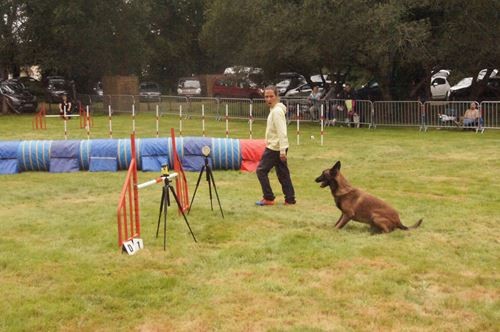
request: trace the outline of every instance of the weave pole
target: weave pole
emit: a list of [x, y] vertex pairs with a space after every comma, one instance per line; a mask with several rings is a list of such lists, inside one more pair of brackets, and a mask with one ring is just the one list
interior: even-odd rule
[[296, 132], [297, 138], [297, 145], [300, 145], [300, 115], [299, 104], [297, 104], [296, 109], [296, 120], [297, 128]]
[[321, 128], [320, 133], [321, 146], [323, 146], [324, 136], [324, 106], [322, 103], [320, 110], [320, 124]]
[[159, 138], [159, 105], [156, 105], [156, 138]]
[[135, 135], [136, 129], [135, 112], [135, 104], [132, 104], [132, 131], [133, 135]]
[[64, 137], [66, 141], [67, 139], [67, 121], [66, 110], [66, 106], [63, 107], [64, 123]]
[[87, 105], [86, 108], [86, 124], [87, 138], [89, 141], [90, 137], [90, 120], [89, 105]]
[[182, 137], [182, 105], [179, 105], [179, 136]]
[[249, 107], [249, 136], [251, 140], [252, 138], [252, 134], [253, 118], [253, 104], [250, 104]]
[[111, 105], [108, 105], [108, 111], [109, 127], [109, 136], [112, 140], [113, 135], [112, 134], [112, 114]]
[[226, 128], [225, 133], [227, 139], [229, 136], [229, 125], [228, 120], [229, 122], [228, 117], [228, 105], [226, 102], [225, 115], [225, 124]]
[[204, 137], [206, 136], [205, 129], [205, 111], [204, 104], [202, 104], [202, 136]]

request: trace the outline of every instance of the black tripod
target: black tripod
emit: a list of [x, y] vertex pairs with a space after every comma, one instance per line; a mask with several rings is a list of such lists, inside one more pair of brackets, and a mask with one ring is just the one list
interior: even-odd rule
[[193, 204], [193, 203], [203, 172], [206, 171], [206, 181], [208, 182], [209, 190], [209, 194], [211, 206], [211, 210], [213, 211], [213, 205], [212, 186], [212, 184], [217, 198], [217, 199], [222, 216], [223, 219], [225, 217], [224, 216], [220, 201], [217, 190], [215, 182], [212, 171], [209, 165], [208, 158], [208, 156], [204, 156], [204, 165], [201, 169], [199, 175], [193, 195], [188, 212], [189, 213]]
[[172, 185], [171, 184], [171, 179], [167, 176], [163, 176], [164, 185], [162, 191], [158, 221], [157, 227], [156, 238], [158, 238], [159, 230], [161, 219], [162, 211], [163, 213], [164, 227], [163, 231], [164, 239], [164, 250], [166, 250], [166, 237], [167, 215], [167, 209], [170, 204], [170, 200], [169, 189], [176, 201], [177, 205], [183, 216], [185, 222], [192, 236], [194, 241], [197, 242], [194, 234], [192, 231], [181, 205]]

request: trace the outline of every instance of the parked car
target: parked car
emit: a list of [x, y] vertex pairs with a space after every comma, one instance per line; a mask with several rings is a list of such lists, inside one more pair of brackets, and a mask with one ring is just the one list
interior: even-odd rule
[[448, 78], [450, 74], [450, 70], [446, 70], [442, 69], [435, 73], [431, 77], [430, 90], [431, 94], [431, 98], [435, 100], [448, 100], [451, 86], [448, 81]]
[[73, 96], [73, 88], [72, 83], [67, 80], [61, 76], [47, 76], [43, 82], [46, 91], [45, 92], [46, 95], [45, 98], [49, 103], [57, 103], [61, 102], [63, 95]]
[[279, 74], [280, 79], [281, 79], [276, 85], [279, 95], [286, 95], [286, 93], [290, 90], [295, 88], [303, 84], [307, 83], [306, 80], [303, 75], [301, 75], [295, 72], [284, 72]]
[[259, 87], [253, 82], [249, 80], [245, 79], [241, 79], [237, 77], [231, 76], [227, 76], [227, 77], [216, 79], [213, 86], [212, 90], [213, 96], [217, 98], [221, 97], [234, 98], [263, 98], [263, 89]]
[[[478, 74], [476, 78], [476, 83], [477, 83], [485, 79], [487, 79], [485, 89], [478, 98], [478, 101], [487, 100], [495, 100], [500, 99], [500, 77], [497, 68], [493, 70], [488, 78], [485, 78], [486, 73], [488, 69], [482, 69]], [[461, 80], [455, 85], [450, 88], [449, 100], [470, 100], [471, 98], [472, 86], [474, 78], [472, 77], [466, 77]]]
[[202, 94], [202, 82], [199, 78], [195, 77], [183, 77], [185, 78], [180, 78], [178, 81], [177, 90], [177, 94], [180, 96], [201, 96]]
[[148, 102], [159, 101], [161, 96], [160, 88], [158, 84], [154, 82], [142, 82], [139, 86], [139, 98], [141, 102]]
[[[285, 97], [300, 98], [307, 98], [311, 93], [312, 89], [308, 82], [286, 92]], [[317, 85], [319, 86], [319, 90], [323, 95], [323, 91], [324, 89], [323, 84], [318, 82]]]
[[30, 93], [37, 97], [37, 99], [42, 98], [43, 98], [45, 94], [45, 90], [43, 86], [42, 82], [32, 77], [27, 76], [23, 76], [18, 78], [17, 81], [23, 85]]
[[37, 98], [33, 95], [18, 82], [14, 80], [7, 80], [0, 82], [0, 104], [3, 109], [3, 104], [10, 110], [16, 113], [31, 112], [35, 112], [37, 108]]
[[376, 101], [382, 100], [382, 92], [380, 88], [379, 84], [376, 80], [372, 79], [370, 80], [355, 91], [355, 95], [357, 99], [361, 100], [365, 100]]

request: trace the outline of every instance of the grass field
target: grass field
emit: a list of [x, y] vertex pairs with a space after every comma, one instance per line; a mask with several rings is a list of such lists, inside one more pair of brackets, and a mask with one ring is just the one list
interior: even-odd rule
[[[116, 206], [126, 172], [53, 174], [46, 172], [30, 172], [0, 177], [0, 330], [7, 331], [297, 331], [498, 331], [500, 318], [500, 176], [500, 131], [486, 131], [483, 135], [461, 130], [419, 132], [415, 129], [326, 128], [324, 146], [320, 146], [318, 125], [302, 125], [301, 144], [297, 146], [294, 126], [289, 127], [290, 142], [289, 165], [297, 194], [297, 206], [285, 206], [275, 174], [270, 176], [280, 204], [270, 207], [258, 207], [253, 204], [262, 196], [255, 174], [235, 171], [215, 171], [214, 175], [226, 218], [222, 219], [217, 209], [211, 212], [206, 182], [201, 183], [189, 220], [199, 242], [194, 244], [184, 223], [173, 208], [168, 213], [167, 250], [163, 252], [163, 238], [155, 238], [161, 187], [150, 187], [141, 191], [142, 236], [146, 248], [133, 256], [122, 255], [117, 247]], [[351, 222], [340, 232], [332, 227], [340, 215], [328, 190], [319, 188], [313, 178], [341, 159], [343, 173], [352, 184], [384, 199], [398, 209], [404, 223], [410, 225], [424, 217], [423, 225], [417, 230], [372, 236], [367, 225]], [[50, 121], [48, 131], [31, 131], [31, 117], [3, 116], [0, 120], [0, 140], [63, 139], [61, 120]], [[127, 138], [131, 130], [130, 119], [122, 115], [113, 122], [114, 138]], [[137, 133], [139, 137], [154, 137], [154, 120], [138, 116]], [[248, 139], [248, 123], [231, 122], [231, 137]], [[183, 121], [184, 135], [201, 135], [201, 123], [196, 119]], [[106, 117], [96, 118], [92, 138], [107, 138]], [[207, 125], [207, 135], [224, 137], [224, 123], [211, 120]], [[86, 134], [72, 119], [68, 138], [85, 139]], [[178, 128], [178, 117], [162, 118], [162, 133], [171, 127]], [[254, 138], [263, 138], [264, 122], [255, 122]], [[192, 194], [198, 173], [187, 173]], [[139, 172], [140, 182], [154, 178], [157, 174]]]

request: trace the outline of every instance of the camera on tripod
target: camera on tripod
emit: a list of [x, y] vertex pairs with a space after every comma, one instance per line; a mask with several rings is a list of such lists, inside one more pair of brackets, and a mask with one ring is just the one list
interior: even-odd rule
[[168, 164], [163, 164], [161, 167], [161, 176], [164, 177], [168, 177], [169, 175], [169, 173]]

